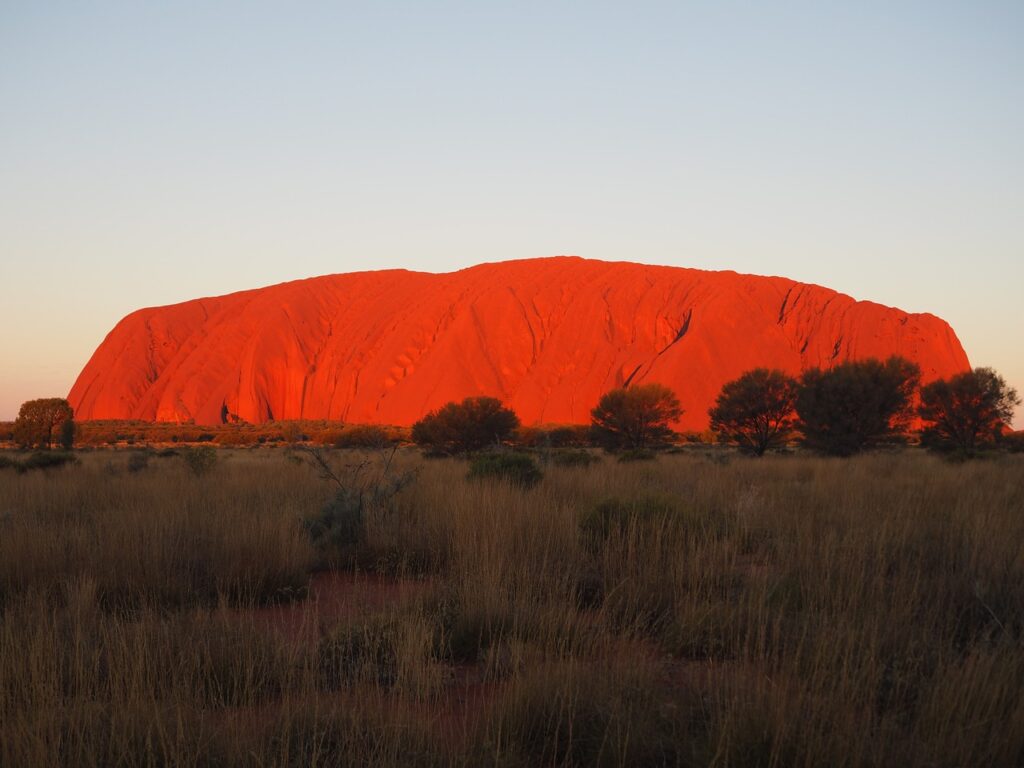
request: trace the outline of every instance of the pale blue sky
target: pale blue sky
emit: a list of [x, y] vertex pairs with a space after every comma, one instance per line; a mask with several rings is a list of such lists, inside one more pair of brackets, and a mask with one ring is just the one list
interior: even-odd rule
[[519, 2], [259, 3], [11, 3], [0, 1], [0, 419], [13, 417], [24, 398], [66, 394], [79, 370], [116, 320], [133, 309], [326, 273], [385, 267], [446, 271], [484, 261], [559, 254], [784, 275], [913, 311], [931, 311], [953, 324], [974, 364], [994, 366], [1024, 390], [1024, 2], [676, 3]]

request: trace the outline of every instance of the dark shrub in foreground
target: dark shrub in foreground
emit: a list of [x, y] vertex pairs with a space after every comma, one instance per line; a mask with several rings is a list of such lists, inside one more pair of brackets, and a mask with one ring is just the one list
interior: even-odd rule
[[804, 445], [821, 453], [838, 456], [848, 456], [895, 438], [906, 430], [913, 415], [912, 398], [920, 379], [920, 370], [916, 364], [899, 357], [892, 357], [883, 362], [876, 359], [846, 362], [827, 370], [813, 369], [806, 371], [801, 379], [796, 404]]
[[990, 368], [977, 368], [947, 379], [938, 380], [922, 388], [919, 414], [925, 425], [922, 435], [922, 444], [933, 449], [955, 451], [968, 459], [982, 449], [993, 446], [1000, 438], [1005, 427], [1012, 419], [1015, 407], [1020, 401], [1015, 390], [1007, 384], [1003, 378]]
[[769, 449], [784, 444], [791, 434], [795, 415], [794, 410], [798, 387], [796, 380], [779, 370], [760, 368], [750, 371], [724, 385], [715, 405], [709, 412], [711, 429], [721, 436], [738, 444], [742, 450], [761, 456]]
[[674, 391], [656, 382], [632, 387], [611, 390], [602, 396], [598, 404], [591, 412], [592, 419], [591, 436], [595, 444], [610, 450], [638, 448], [645, 448], [667, 442], [674, 435], [669, 424], [678, 420], [683, 412]]
[[523, 487], [531, 487], [541, 480], [543, 475], [533, 458], [527, 454], [517, 453], [492, 453], [478, 456], [472, 462], [468, 477], [472, 479], [492, 478], [505, 480]]
[[439, 451], [449, 454], [470, 453], [507, 442], [519, 425], [519, 419], [513, 411], [507, 408], [497, 398], [483, 397], [469, 397], [458, 403], [450, 402], [438, 410], [430, 413], [412, 426], [412, 439], [418, 445], [431, 451]]

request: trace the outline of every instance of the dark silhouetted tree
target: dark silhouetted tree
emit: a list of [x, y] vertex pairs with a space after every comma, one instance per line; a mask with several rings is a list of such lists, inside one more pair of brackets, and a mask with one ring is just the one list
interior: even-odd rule
[[416, 422], [412, 428], [412, 440], [422, 447], [449, 454], [474, 452], [509, 440], [520, 422], [514, 411], [505, 407], [499, 399], [488, 397], [469, 397], [460, 403], [450, 402]]
[[668, 424], [679, 419], [683, 412], [679, 402], [673, 391], [661, 384], [652, 383], [628, 388], [614, 389], [603, 395], [598, 404], [592, 411], [591, 437], [595, 443], [611, 450], [623, 448], [643, 448], [667, 441], [674, 434]]
[[24, 447], [50, 448], [56, 439], [64, 448], [72, 448], [75, 431], [73, 417], [73, 410], [65, 398], [46, 398], [28, 401], [21, 405], [13, 430], [15, 442]]
[[782, 444], [790, 437], [795, 419], [795, 405], [798, 388], [797, 381], [782, 371], [757, 368], [724, 385], [714, 407], [709, 410], [712, 430], [725, 439], [737, 442], [742, 449], [760, 456], [768, 449]]
[[1015, 407], [1020, 404], [1016, 391], [1008, 385], [1003, 378], [990, 368], [978, 368], [951, 377], [935, 381], [922, 388], [918, 413], [924, 424], [922, 443], [928, 447], [941, 450], [954, 450], [964, 457], [974, 457], [981, 448], [992, 445], [998, 440], [1004, 428], [1012, 419]]
[[844, 363], [827, 370], [813, 369], [806, 371], [801, 379], [796, 402], [796, 408], [804, 444], [813, 449], [830, 455], [849, 456], [867, 448], [892, 439], [906, 430], [913, 415], [913, 396], [921, 379], [918, 365], [899, 357], [891, 357], [883, 362], [875, 359]]

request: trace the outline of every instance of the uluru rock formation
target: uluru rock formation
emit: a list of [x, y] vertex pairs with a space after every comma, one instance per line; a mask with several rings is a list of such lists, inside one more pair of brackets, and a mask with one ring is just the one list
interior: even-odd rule
[[793, 373], [846, 360], [900, 354], [920, 364], [925, 381], [968, 369], [968, 360], [951, 326], [933, 315], [908, 313], [789, 279], [566, 257], [553, 257], [485, 264], [443, 275], [396, 270], [330, 275], [131, 313], [109, 333], [79, 376], [68, 397], [79, 420], [132, 419], [213, 424], [229, 420], [331, 419], [354, 423], [409, 424], [447, 401], [483, 394], [498, 397], [516, 410], [524, 423], [585, 423], [602, 392], [629, 383], [656, 381], [674, 388], [686, 410], [677, 428], [697, 430], [707, 427], [707, 413], [723, 383], [756, 366], [777, 367]]

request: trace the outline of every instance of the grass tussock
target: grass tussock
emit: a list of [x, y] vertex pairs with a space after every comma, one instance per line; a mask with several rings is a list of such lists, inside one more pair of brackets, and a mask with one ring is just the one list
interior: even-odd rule
[[[279, 450], [220, 451], [209, 467], [197, 474], [181, 454], [140, 460], [130, 453], [92, 452], [57, 472], [5, 473], [0, 483], [0, 765], [341, 765], [1016, 766], [1024, 763], [1024, 468], [1018, 456], [956, 465], [913, 451], [846, 460], [779, 456], [756, 461], [682, 452], [638, 462], [545, 461], [544, 474], [531, 483], [479, 481], [460, 460], [426, 461], [413, 451], [322, 454], [339, 483]], [[338, 569], [362, 574], [349, 585]]]

